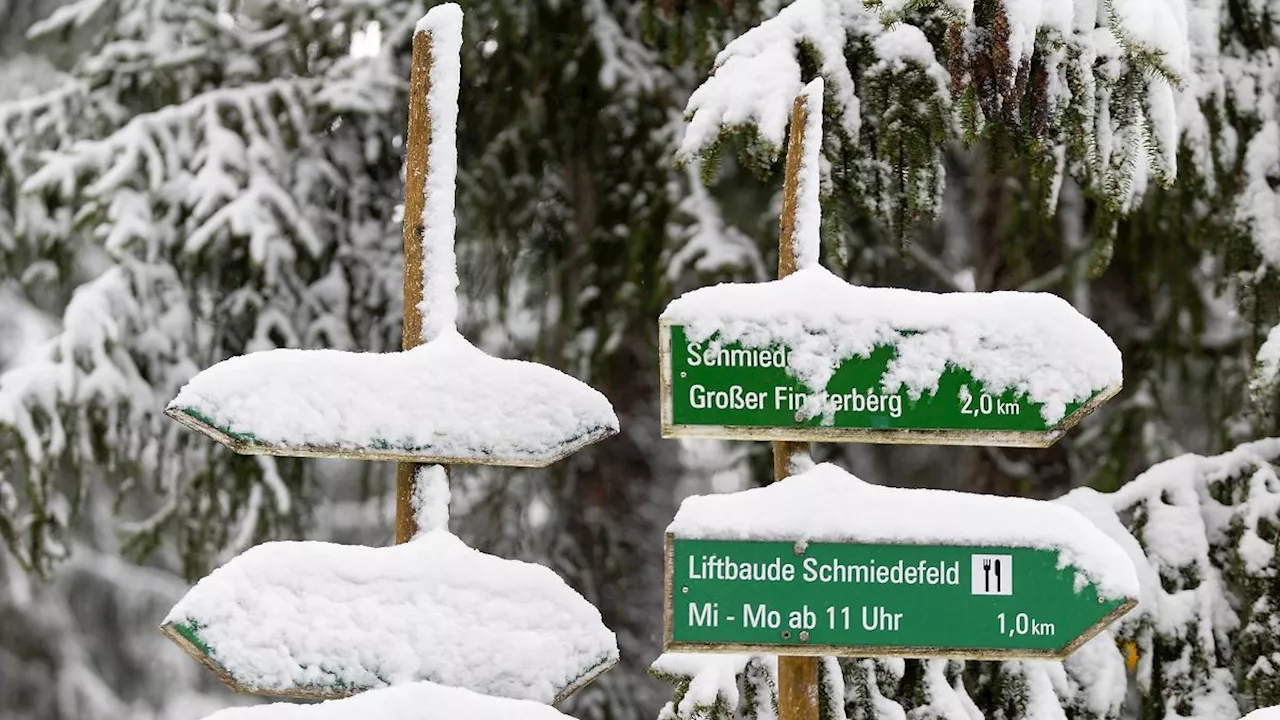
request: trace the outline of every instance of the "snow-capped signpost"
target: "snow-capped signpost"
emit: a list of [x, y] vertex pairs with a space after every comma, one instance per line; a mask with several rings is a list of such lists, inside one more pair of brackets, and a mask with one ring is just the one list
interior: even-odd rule
[[167, 414], [241, 453], [398, 461], [396, 548], [373, 548], [314, 542], [274, 542], [251, 548], [198, 583], [171, 611], [161, 630], [230, 685], [240, 691], [307, 698], [338, 698], [388, 686], [426, 684], [404, 697], [431, 696], [431, 682], [504, 698], [555, 704], [605, 671], [618, 660], [616, 639], [593, 606], [546, 568], [473, 551], [448, 532], [448, 462], [541, 467], [618, 431], [618, 421], [607, 398], [583, 383], [544, 365], [491, 357], [468, 343], [456, 330], [458, 278], [454, 253], [454, 203], [462, 12], [455, 4], [435, 6], [417, 25], [413, 41], [404, 213], [405, 283], [404, 352], [383, 354], [281, 349], [233, 358], [197, 374], [170, 404]]
[[678, 653], [777, 653], [777, 704], [779, 720], [817, 720], [819, 714], [818, 655], [995, 658], [1065, 657], [1137, 604], [1137, 573], [1124, 550], [1072, 508], [1036, 501], [868, 485], [830, 464], [810, 468], [808, 441], [1047, 446], [1121, 389], [1120, 351], [1103, 331], [1060, 298], [1040, 293], [930, 293], [851, 286], [818, 265], [822, 79], [804, 87], [792, 106], [783, 193], [778, 281], [699, 288], [669, 303], [660, 320], [663, 436], [772, 440], [775, 484], [730, 495], [687, 498], [667, 532], [663, 656], [653, 668], [662, 677], [685, 678], [696, 662]]

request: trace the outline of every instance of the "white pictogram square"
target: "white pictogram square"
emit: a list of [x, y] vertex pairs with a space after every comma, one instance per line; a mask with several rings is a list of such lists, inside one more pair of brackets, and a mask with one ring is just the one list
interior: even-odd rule
[[1013, 595], [1013, 568], [1011, 555], [1000, 555], [974, 554], [972, 558], [972, 574], [971, 593], [975, 595]]

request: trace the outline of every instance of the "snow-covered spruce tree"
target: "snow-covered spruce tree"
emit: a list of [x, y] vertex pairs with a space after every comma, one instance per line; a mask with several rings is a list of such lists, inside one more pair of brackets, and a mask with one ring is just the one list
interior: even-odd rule
[[0, 106], [6, 171], [0, 178], [11, 213], [0, 219], [0, 248], [6, 273], [30, 284], [75, 282], [83, 257], [97, 255], [100, 273], [77, 287], [64, 313], [63, 331], [44, 347], [41, 360], [11, 370], [0, 381], [0, 426], [3, 431], [0, 536], [23, 565], [43, 571], [66, 552], [61, 538], [84, 485], [95, 480], [146, 484], [154, 490], [143, 507], [127, 504], [135, 543], [155, 544], [161, 533], [176, 542], [193, 570], [292, 521], [290, 506], [304, 471], [299, 464], [248, 459], [213, 450], [157, 413], [194, 370], [233, 353], [283, 345], [385, 348], [398, 333], [393, 301], [399, 290], [393, 216], [400, 162], [393, 138], [400, 105], [390, 42], [378, 57], [351, 57], [351, 35], [376, 20], [392, 34], [407, 13], [392, 3], [355, 3], [327, 9], [271, 4], [228, 6], [198, 1], [154, 4], [124, 1], [68, 4], [31, 29], [36, 35], [73, 31], [80, 22], [95, 27], [92, 44], [59, 87], [34, 98]]
[[[1025, 158], [1047, 209], [1054, 207], [1064, 175], [1072, 175], [1113, 211], [1128, 209], [1152, 179], [1168, 184], [1175, 177], [1177, 165], [1176, 88], [1188, 82], [1192, 71], [1185, 9], [1178, 3], [1151, 2], [1022, 4], [944, 1], [863, 3], [834, 0], [798, 0], [729, 45], [717, 58], [715, 73], [691, 97], [689, 130], [681, 146], [681, 157], [715, 159], [736, 139], [741, 160], [764, 174], [774, 170], [785, 141], [786, 100], [812, 75], [827, 79], [827, 138], [824, 153], [830, 161], [831, 199], [857, 207], [901, 236], [914, 224], [935, 217], [941, 208], [946, 140], [989, 141], [993, 151]], [[1151, 21], [1136, 21], [1143, 12], [1155, 15]]]
[[[119, 530], [133, 552], [153, 550], [149, 562], [193, 576], [260, 539], [293, 535], [310, 515], [318, 536], [374, 544], [389, 541], [390, 471], [367, 462], [368, 476], [315, 504], [321, 462], [259, 461], [231, 455], [156, 415], [191, 373], [228, 356], [277, 345], [389, 350], [399, 343], [401, 150], [409, 29], [423, 8], [403, 3], [232, 4], [172, 1], [71, 4], [34, 29], [36, 38], [87, 37], [80, 60], [46, 93], [1, 106], [0, 276], [61, 322], [61, 332], [0, 378], [0, 449], [4, 459], [0, 513], [12, 576], [25, 568], [53, 574], [44, 605], [68, 609], [41, 639], [0, 648], [0, 658], [48, 657], [21, 687], [7, 682], [0, 711], [43, 718], [86, 717], [72, 690], [37, 706], [62, 669], [141, 707], [171, 700], [120, 656], [131, 646], [107, 643], [80, 658], [63, 658], [48, 648], [77, 648], [115, 625], [85, 627], [70, 597], [70, 568], [115, 557]], [[690, 287], [727, 270], [763, 277], [756, 244], [724, 223], [716, 200], [672, 164], [693, 63], [672, 66], [640, 40], [642, 7], [626, 2], [494, 2], [469, 3], [462, 111], [458, 249], [465, 283], [464, 331], [486, 349], [508, 357], [539, 357], [605, 389], [634, 433], [541, 473], [483, 469], [455, 474], [454, 528], [486, 550], [550, 563], [603, 610], [629, 661], [574, 698], [580, 717], [642, 717], [660, 704], [662, 687], [645, 673], [659, 625], [660, 529], [672, 512], [670, 485], [680, 477], [678, 455], [656, 452], [652, 321], [675, 281]], [[117, 601], [131, 619], [118, 634], [153, 634], [152, 599], [125, 593]], [[372, 57], [350, 55], [353, 36], [376, 21], [383, 42]], [[17, 605], [13, 622], [31, 622], [37, 601]], [[172, 696], [191, 684], [173, 681]]]
[[[308, 509], [306, 463], [259, 461], [225, 453], [158, 416], [167, 401], [196, 370], [231, 354], [280, 344], [382, 349], [398, 344], [400, 152], [394, 137], [403, 130], [402, 78], [393, 41], [373, 57], [352, 57], [352, 35], [376, 20], [391, 38], [415, 11], [408, 4], [356, 2], [333, 6], [183, 2], [120, 2], [67, 3], [30, 31], [38, 38], [74, 37], [83, 50], [73, 66], [39, 93], [0, 101], [0, 275], [6, 287], [60, 318], [60, 330], [0, 375], [0, 533], [6, 552], [0, 567], [0, 714], [17, 718], [142, 718], [211, 704], [193, 694], [200, 670], [154, 637], [155, 620], [186, 586], [174, 571], [195, 575], [265, 536], [294, 535]], [[158, 550], [147, 569], [120, 558], [121, 538], [132, 551]]]

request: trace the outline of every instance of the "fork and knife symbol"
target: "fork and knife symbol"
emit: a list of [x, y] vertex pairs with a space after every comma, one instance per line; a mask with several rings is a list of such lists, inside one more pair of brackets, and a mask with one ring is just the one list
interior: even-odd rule
[[991, 577], [994, 570], [995, 586], [995, 592], [999, 593], [1001, 590], [1001, 564], [999, 559], [992, 560], [988, 558], [983, 558], [982, 563], [984, 574], [985, 591], [992, 592], [991, 581]]

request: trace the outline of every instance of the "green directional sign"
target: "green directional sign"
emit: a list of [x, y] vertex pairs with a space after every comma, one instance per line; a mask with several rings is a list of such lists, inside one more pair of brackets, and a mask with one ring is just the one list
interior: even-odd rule
[[896, 353], [892, 345], [880, 345], [867, 357], [852, 357], [838, 366], [826, 388], [830, 420], [818, 413], [811, 417], [802, 412], [811, 394], [787, 369], [789, 347], [745, 348], [733, 343], [715, 343], [716, 335], [704, 342], [689, 341], [683, 326], [664, 323], [661, 328], [662, 416], [664, 437], [704, 437], [753, 440], [800, 440], [1047, 447], [1120, 389], [1099, 387], [1090, 398], [1068, 405], [1061, 421], [1051, 426], [1043, 420], [1041, 405], [1009, 389], [993, 394], [962, 367], [947, 365], [934, 392], [913, 400], [905, 387], [894, 393], [884, 393], [881, 381]]
[[1100, 597], [1092, 584], [1077, 588], [1075, 568], [1060, 567], [1056, 551], [1028, 548], [883, 544], [808, 543], [682, 539], [667, 536], [664, 650], [683, 652], [753, 652], [803, 655], [999, 658], [1063, 658], [1137, 604], [1133, 599]]

